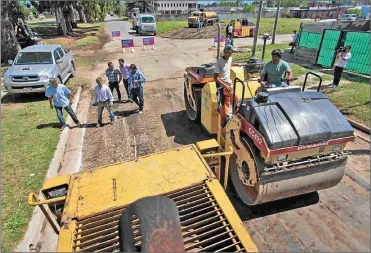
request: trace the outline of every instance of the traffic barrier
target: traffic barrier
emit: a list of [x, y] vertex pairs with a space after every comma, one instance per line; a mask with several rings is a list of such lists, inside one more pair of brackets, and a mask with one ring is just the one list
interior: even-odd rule
[[155, 49], [154, 44], [155, 46], [155, 41], [154, 37], [146, 37], [148, 38], [143, 38], [142, 43], [143, 41], [143, 48], [144, 52], [146, 50], [146, 46], [152, 46], [152, 50], [154, 50]]
[[119, 31], [112, 31], [112, 37], [113, 39], [111, 40], [115, 40], [115, 38], [120, 38], [121, 41], [121, 32]]
[[124, 39], [126, 40], [121, 40], [121, 44], [123, 52], [124, 54], [126, 49], [127, 48], [131, 48], [131, 52], [133, 53], [135, 52], [134, 49], [134, 40], [132, 39]]
[[223, 43], [225, 43], [225, 36], [223, 35], [221, 35], [219, 39], [218, 36], [215, 36], [213, 40], [213, 47], [216, 47], [216, 43], [218, 42], [218, 38], [220, 42], [222, 47], [223, 47]]

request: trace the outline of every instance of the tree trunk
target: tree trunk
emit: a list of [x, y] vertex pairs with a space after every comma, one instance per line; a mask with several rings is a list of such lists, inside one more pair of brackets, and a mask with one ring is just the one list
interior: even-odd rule
[[75, 10], [72, 4], [70, 2], [69, 7], [68, 18], [71, 24], [72, 28], [77, 28], [77, 23], [75, 14]]
[[2, 10], [1, 19], [2, 19], [1, 26], [1, 58], [2, 62], [6, 62], [9, 60], [13, 60], [17, 54], [20, 50], [20, 46], [16, 38], [14, 27], [10, 19], [9, 20], [10, 2], [8, 1], [6, 2], [2, 2], [1, 5]]
[[66, 36], [68, 32], [66, 24], [66, 21], [63, 14], [62, 10], [60, 6], [57, 6], [55, 11], [56, 15], [56, 21], [58, 29], [58, 33], [62, 35]]
[[80, 9], [78, 11], [80, 22], [81, 23], [85, 23], [87, 22], [84, 11], [83, 12], [83, 8], [80, 7]]

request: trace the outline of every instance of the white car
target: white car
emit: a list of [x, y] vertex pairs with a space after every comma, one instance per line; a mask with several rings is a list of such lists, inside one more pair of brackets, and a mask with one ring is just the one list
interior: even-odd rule
[[340, 18], [340, 21], [353, 21], [357, 19], [357, 14], [347, 14], [343, 16]]

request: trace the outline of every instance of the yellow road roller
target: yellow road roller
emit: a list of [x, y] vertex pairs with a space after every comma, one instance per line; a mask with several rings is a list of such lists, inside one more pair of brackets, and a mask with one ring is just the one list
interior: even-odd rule
[[[343, 115], [320, 90], [322, 80], [320, 76], [311, 72], [307, 73], [303, 87], [297, 86], [291, 86], [279, 88], [267, 88], [262, 92], [258, 92], [260, 74], [264, 64], [261, 60], [251, 60], [239, 67], [232, 67], [230, 75], [233, 82], [234, 96], [238, 97], [233, 102], [232, 111], [228, 123], [222, 126], [217, 108], [217, 87], [213, 79], [214, 71], [214, 64], [207, 64], [196, 67], [190, 67], [185, 70], [184, 79], [184, 97], [185, 105], [189, 119], [194, 122], [199, 122], [209, 134], [215, 135], [219, 145], [218, 152], [225, 152], [232, 146], [233, 152], [230, 161], [225, 163], [219, 160], [220, 171], [226, 175], [230, 174], [234, 187], [241, 200], [248, 205], [254, 205], [312, 192], [332, 187], [338, 184], [343, 177], [347, 160], [347, 156], [344, 150], [347, 143], [355, 139], [354, 130]], [[321, 79], [316, 92], [304, 90], [308, 75], [314, 75]]]
[[[198, 143], [146, 156], [133, 160], [92, 169], [69, 175], [63, 175], [47, 180], [41, 190], [41, 197], [34, 193], [30, 193], [28, 203], [32, 206], [39, 206], [59, 237], [57, 252], [93, 251], [98, 252], [115, 252], [120, 251], [120, 238], [119, 227], [120, 219], [127, 208], [135, 202], [145, 199], [151, 196], [166, 197], [173, 201], [177, 207], [179, 215], [180, 226], [185, 252], [257, 252], [257, 248], [249, 235], [220, 183], [220, 171], [216, 175], [212, 170], [217, 166], [218, 158], [223, 157], [227, 162], [232, 152], [232, 148], [224, 152], [217, 152], [218, 143], [214, 140], [207, 140]], [[133, 216], [132, 234], [136, 249], [141, 252], [142, 238], [140, 227], [141, 222]]]

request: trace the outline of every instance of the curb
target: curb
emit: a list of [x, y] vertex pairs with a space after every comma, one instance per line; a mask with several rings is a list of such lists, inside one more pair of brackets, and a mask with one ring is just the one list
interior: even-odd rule
[[355, 128], [365, 133], [370, 134], [370, 128], [368, 128], [368, 127], [364, 125], [354, 121], [348, 118], [347, 117], [348, 122]]
[[[36, 245], [41, 234], [42, 229], [43, 225], [46, 220], [40, 208], [35, 207], [31, 218], [28, 224], [27, 230], [21, 242], [17, 245], [16, 251], [21, 252], [30, 252], [30, 245]], [[63, 130], [60, 136], [53, 158], [50, 163], [44, 182], [48, 179], [57, 175], [61, 165], [70, 129], [68, 127]], [[74, 102], [72, 105], [72, 110], [76, 111], [82, 88], [80, 86], [74, 97]], [[68, 116], [66, 123], [71, 125], [73, 122], [70, 116]], [[41, 197], [41, 194], [38, 196]]]

